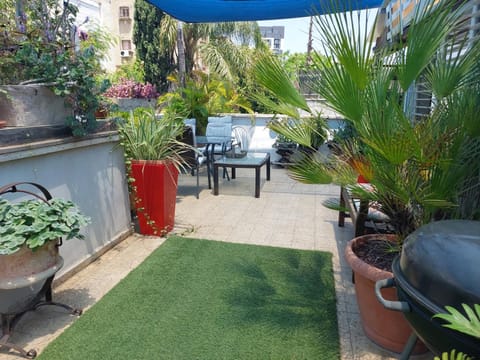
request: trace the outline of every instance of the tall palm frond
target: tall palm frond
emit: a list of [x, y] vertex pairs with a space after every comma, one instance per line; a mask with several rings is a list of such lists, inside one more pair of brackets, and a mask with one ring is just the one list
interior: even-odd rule
[[428, 1], [422, 6], [417, 6], [413, 20], [410, 25], [407, 34], [407, 39], [408, 47], [400, 40], [401, 49], [396, 53], [397, 57], [397, 80], [405, 92], [431, 62], [436, 53], [441, 49], [461, 17], [463, 8], [454, 8], [454, 2], [446, 0], [436, 3], [433, 1]]
[[[347, 150], [348, 142], [339, 145], [342, 151], [326, 161], [304, 153], [289, 170], [291, 177], [306, 183], [331, 181], [343, 185], [347, 184], [363, 198], [378, 202], [391, 220], [401, 239], [427, 221], [458, 217], [480, 220], [480, 124], [477, 120], [480, 110], [479, 43], [462, 41], [454, 31], [462, 17], [463, 8], [453, 1], [445, 0], [440, 2], [432, 0], [417, 10], [405, 36], [399, 36], [391, 45], [372, 52], [372, 32], [368, 32], [352, 14], [336, 13], [315, 17], [326, 57], [314, 56], [314, 66], [320, 70], [320, 80], [312, 87], [330, 106], [352, 123], [358, 133], [357, 144]], [[291, 90], [293, 86], [280, 81], [281, 71], [267, 58], [259, 61], [279, 74], [264, 75], [270, 71], [257, 64], [256, 69], [260, 75], [258, 83], [268, 88], [270, 96], [276, 95], [276, 99], [264, 102], [272, 106], [300, 108], [299, 103]], [[420, 120], [411, 118], [405, 111], [407, 104], [406, 91], [419, 83], [432, 97], [433, 109]], [[302, 129], [293, 131], [289, 122], [272, 124], [275, 131], [298, 140], [306, 136]], [[374, 190], [367, 192], [355, 184], [355, 174], [361, 174], [371, 182]]]
[[[198, 69], [197, 65], [201, 64], [212, 68], [212, 70], [220, 74], [226, 75], [230, 80], [234, 78], [235, 69], [243, 68], [247, 68], [248, 56], [234, 56], [239, 54], [242, 55], [241, 49], [235, 55], [234, 47], [239, 48], [246, 44], [257, 44], [260, 35], [257, 22], [226, 22], [224, 23], [208, 23], [182, 24], [185, 58], [187, 75], [190, 75], [194, 69]], [[171, 53], [177, 53], [177, 20], [166, 14], [162, 19], [161, 28], [161, 39], [159, 45], [163, 51]]]
[[227, 80], [235, 82], [238, 76], [243, 76], [249, 67], [251, 52], [249, 48], [236, 45], [229, 39], [225, 38], [221, 38], [219, 39], [212, 39], [208, 42], [202, 43], [199, 47], [199, 53], [203, 63], [208, 66], [209, 71], [227, 79]]
[[158, 44], [161, 50], [165, 52], [176, 53], [177, 29], [177, 20], [165, 14], [162, 18], [160, 25], [161, 33], [160, 44]]
[[318, 131], [316, 125], [313, 118], [299, 119], [290, 118], [292, 119], [275, 119], [271, 121], [268, 125], [270, 129], [292, 141], [307, 148], [311, 148], [311, 140], [314, 133]]
[[294, 86], [291, 82], [288, 75], [278, 59], [272, 54], [268, 52], [261, 52], [257, 60], [254, 65], [254, 76], [257, 83], [267, 89], [270, 93], [275, 95], [275, 101], [273, 101], [263, 94], [258, 93], [253, 95], [255, 99], [271, 107], [277, 105], [277, 109], [284, 111], [288, 111], [288, 113], [276, 111], [278, 113], [283, 113], [294, 118], [299, 118], [297, 107], [310, 113], [312, 113], [304, 98]]
[[[434, 96], [440, 101], [455, 91], [459, 87], [466, 86], [477, 81], [480, 76], [480, 68], [478, 65], [478, 60], [480, 56], [480, 41], [471, 44], [465, 34], [463, 40], [459, 43], [455, 37], [451, 38], [448, 42], [435, 56], [433, 60], [426, 70], [425, 77], [431, 88]], [[463, 57], [458, 55], [463, 53]]]

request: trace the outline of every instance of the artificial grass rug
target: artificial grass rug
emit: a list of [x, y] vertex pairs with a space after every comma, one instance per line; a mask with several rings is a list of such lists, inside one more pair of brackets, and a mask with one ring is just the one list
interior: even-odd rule
[[330, 253], [238, 244], [175, 237], [171, 237], [43, 351], [38, 359], [49, 360], [102, 359], [206, 359], [339, 359], [339, 345], [336, 314], [336, 306]]

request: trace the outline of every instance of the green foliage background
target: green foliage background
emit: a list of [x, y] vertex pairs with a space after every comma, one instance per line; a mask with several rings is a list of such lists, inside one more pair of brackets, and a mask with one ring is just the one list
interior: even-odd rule
[[168, 85], [167, 76], [174, 71], [175, 67], [173, 57], [173, 53], [164, 52], [159, 45], [161, 40], [160, 22], [165, 15], [161, 10], [149, 4], [143, 0], [135, 0], [135, 6], [134, 21], [133, 40], [136, 46], [136, 56], [143, 62], [144, 68], [144, 80], [155, 85], [160, 92], [168, 90]]

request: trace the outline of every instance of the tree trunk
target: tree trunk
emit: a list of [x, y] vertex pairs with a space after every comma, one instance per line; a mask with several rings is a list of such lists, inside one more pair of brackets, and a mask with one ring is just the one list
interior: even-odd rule
[[177, 21], [177, 38], [178, 58], [178, 62], [179, 82], [181, 87], [184, 88], [185, 86], [186, 62], [185, 55], [185, 51], [183, 35], [183, 25], [181, 21]]
[[307, 51], [306, 61], [306, 65], [308, 66], [312, 64], [312, 53], [311, 55], [313, 48], [313, 16], [311, 16], [310, 19], [308, 36]]
[[26, 18], [24, 8], [24, 1], [22, 0], [17, 0], [16, 3], [15, 11], [15, 15], [16, 27], [17, 31], [23, 34], [26, 32]]

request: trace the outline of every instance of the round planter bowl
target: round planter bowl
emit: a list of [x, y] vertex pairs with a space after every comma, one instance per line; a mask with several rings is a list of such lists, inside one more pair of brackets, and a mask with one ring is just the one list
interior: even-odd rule
[[42, 288], [48, 278], [54, 275], [63, 265], [63, 260], [59, 254], [56, 241], [49, 241], [42, 247], [34, 251], [26, 247], [21, 248], [20, 250], [10, 255], [0, 255], [0, 314], [15, 314], [28, 309], [30, 305]]
[[[368, 264], [359, 258], [355, 253], [355, 248], [364, 243], [370, 240], [385, 239], [389, 241], [395, 241], [395, 235], [373, 234], [360, 236], [353, 239], [348, 243], [345, 252], [346, 259], [353, 271], [356, 297], [362, 322], [362, 326], [367, 337], [381, 347], [390, 351], [397, 353], [401, 353], [410, 335], [413, 331], [409, 324], [402, 313], [384, 308], [377, 299], [374, 291], [376, 281], [393, 277], [393, 273], [376, 268]], [[384, 298], [390, 300], [398, 300], [395, 288], [381, 290]], [[412, 354], [421, 354], [428, 351], [423, 343], [418, 342]]]

